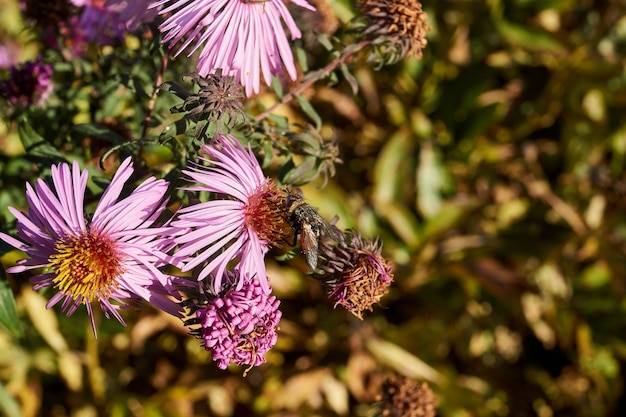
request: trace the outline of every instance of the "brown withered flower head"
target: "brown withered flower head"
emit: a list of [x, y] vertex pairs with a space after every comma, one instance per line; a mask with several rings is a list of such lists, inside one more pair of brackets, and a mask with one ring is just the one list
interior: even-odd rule
[[392, 64], [405, 57], [411, 55], [421, 58], [423, 49], [427, 46], [426, 33], [430, 28], [427, 23], [427, 14], [423, 11], [421, 3], [417, 0], [361, 0], [358, 6], [359, 15], [356, 19], [355, 28], [363, 37], [371, 42], [376, 60], [381, 64]]
[[383, 390], [381, 398], [382, 403], [378, 414], [375, 414], [379, 417], [435, 417], [439, 400], [425, 382], [420, 384], [413, 380], [405, 377], [395, 375], [388, 378], [383, 385]]
[[377, 241], [371, 241], [364, 238], [358, 231], [349, 230], [344, 233], [346, 239], [338, 242], [322, 239], [320, 247], [320, 264], [319, 268], [324, 274], [319, 278], [328, 291], [329, 298], [334, 301], [335, 307], [341, 305], [361, 320], [365, 311], [373, 311], [373, 304], [379, 304], [381, 299], [388, 291], [389, 286], [393, 281], [393, 274], [390, 262], [383, 258], [381, 254], [382, 245]]

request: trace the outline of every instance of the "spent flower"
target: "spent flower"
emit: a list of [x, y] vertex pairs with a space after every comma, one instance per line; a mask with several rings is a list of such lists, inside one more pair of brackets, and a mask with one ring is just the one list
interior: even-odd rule
[[388, 378], [384, 383], [382, 388], [381, 403], [380, 408], [376, 414], [376, 417], [434, 417], [438, 414], [436, 410], [439, 402], [439, 399], [425, 382], [420, 384], [416, 381], [402, 376], [395, 375]]
[[182, 188], [189, 191], [214, 193], [211, 200], [190, 205], [181, 209], [172, 224], [175, 231], [173, 243], [178, 247], [172, 262], [183, 271], [201, 268], [197, 276], [200, 281], [212, 275], [214, 294], [220, 293], [224, 272], [231, 267], [237, 267], [242, 280], [235, 284], [237, 290], [241, 289], [244, 281], [253, 278], [259, 281], [263, 289], [269, 293], [269, 285], [265, 269], [264, 258], [271, 246], [279, 246], [278, 242], [283, 241], [288, 234], [289, 226], [285, 219], [282, 203], [285, 198], [285, 191], [263, 175], [261, 168], [253, 153], [245, 148], [232, 136], [224, 135], [203, 146], [201, 150], [209, 158], [199, 157], [199, 163], [191, 163], [183, 172], [189, 180], [198, 184]]
[[[217, 362], [220, 369], [225, 369], [232, 363], [252, 367], [265, 363], [265, 355], [277, 342], [277, 329], [282, 313], [278, 309], [280, 301], [262, 288], [258, 280], [250, 279], [239, 279], [237, 270], [226, 272], [220, 293], [212, 296], [206, 286], [206, 281], [198, 282], [195, 297], [182, 303], [192, 317], [185, 322], [191, 329], [191, 333], [202, 340], [205, 349], [212, 352], [212, 359]], [[235, 286], [238, 281], [242, 283], [238, 290]]]
[[[174, 45], [185, 39], [175, 54], [176, 56], [188, 49], [188, 57], [201, 48], [197, 70], [202, 77], [221, 69], [223, 74], [232, 76], [245, 87], [247, 97], [260, 91], [261, 75], [268, 86], [273, 75], [284, 76], [284, 69], [292, 80], [296, 79], [297, 73], [292, 52], [281, 20], [284, 22], [293, 40], [301, 37], [301, 33], [289, 11], [285, 0], [252, 1], [248, 0], [161, 0], [154, 3], [153, 8], [169, 4], [159, 12], [168, 16], [164, 23], [159, 26], [164, 35], [164, 42]], [[305, 0], [290, 0], [293, 4], [312, 11], [315, 9]]]
[[358, 5], [359, 15], [356, 22], [355, 27], [362, 37], [370, 41], [374, 49], [374, 56], [380, 58], [383, 64], [392, 64], [407, 56], [412, 54], [419, 58], [422, 56], [422, 51], [427, 45], [426, 33], [430, 30], [427, 20], [427, 15], [423, 10], [419, 0], [360, 0]]
[[42, 179], [38, 179], [33, 186], [27, 184], [26, 196], [30, 207], [25, 214], [10, 206], [9, 211], [17, 218], [17, 239], [1, 232], [0, 239], [29, 256], [7, 270], [10, 274], [34, 270], [38, 273], [30, 279], [36, 290], [52, 286], [56, 291], [47, 304], [47, 309], [60, 302], [62, 310], [69, 316], [81, 305], [85, 305], [95, 333], [95, 327], [92, 303], [98, 302], [107, 319], [111, 315], [124, 324], [118, 308], [142, 299], [173, 315], [180, 316], [180, 307], [168, 297], [173, 289], [170, 278], [157, 268], [165, 262], [167, 255], [162, 252], [164, 243], [159, 237], [167, 232], [168, 227], [156, 227], [155, 222], [165, 207], [164, 196], [168, 187], [167, 182], [150, 177], [125, 197], [120, 196], [133, 171], [131, 158], [127, 158], [121, 165], [101, 197], [92, 216], [86, 217], [84, 211], [88, 170], [81, 170], [75, 160], [71, 167], [65, 163], [52, 166], [52, 188]]
[[320, 251], [322, 262], [320, 269], [326, 274], [321, 280], [328, 291], [329, 298], [334, 301], [336, 307], [340, 305], [362, 320], [364, 311], [373, 311], [373, 305], [380, 303], [381, 298], [387, 293], [390, 285], [393, 281], [393, 273], [391, 265], [381, 254], [382, 245], [377, 241], [366, 240], [358, 231], [350, 230], [345, 233], [345, 239], [338, 242], [332, 242], [327, 239], [321, 240]]

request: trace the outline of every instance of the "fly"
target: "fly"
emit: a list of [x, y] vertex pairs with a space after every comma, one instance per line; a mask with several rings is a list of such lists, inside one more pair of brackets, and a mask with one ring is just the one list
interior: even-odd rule
[[290, 194], [287, 198], [286, 203], [289, 215], [288, 220], [295, 233], [296, 237], [300, 235], [300, 243], [301, 249], [305, 256], [307, 264], [312, 271], [315, 271], [317, 267], [319, 243], [324, 235], [338, 242], [342, 239], [341, 233], [322, 218], [317, 209], [304, 202], [303, 197], [297, 194]]

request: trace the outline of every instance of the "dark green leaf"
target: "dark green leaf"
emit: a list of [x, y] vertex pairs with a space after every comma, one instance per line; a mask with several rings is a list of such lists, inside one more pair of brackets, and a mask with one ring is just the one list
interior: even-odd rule
[[12, 290], [11, 289], [8, 284], [7, 279], [4, 273], [4, 269], [0, 267], [0, 322], [14, 337], [18, 338], [22, 337], [23, 332], [17, 315], [16, 306]]
[[18, 130], [21, 141], [26, 151], [31, 158], [36, 160], [43, 164], [49, 166], [61, 162], [66, 162], [65, 157], [60, 154], [54, 146], [53, 146], [36, 132], [29, 123], [28, 119], [26, 117], [19, 119]]
[[321, 118], [317, 112], [308, 100], [302, 95], [295, 96], [296, 97], [303, 111], [314, 123], [317, 130], [321, 129], [322, 123]]

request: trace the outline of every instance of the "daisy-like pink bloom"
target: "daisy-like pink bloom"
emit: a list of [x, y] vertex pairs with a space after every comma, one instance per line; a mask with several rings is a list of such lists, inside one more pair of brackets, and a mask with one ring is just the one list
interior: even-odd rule
[[92, 216], [87, 220], [84, 211], [84, 199], [88, 176], [88, 170], [81, 171], [76, 161], [70, 166], [64, 163], [52, 167], [52, 188], [40, 178], [33, 186], [27, 184], [26, 196], [30, 207], [26, 214], [9, 206], [10, 212], [17, 218], [17, 239], [0, 232], [0, 239], [25, 253], [28, 257], [6, 271], [16, 273], [43, 268], [41, 273], [31, 278], [35, 290], [50, 286], [57, 290], [47, 304], [47, 309], [59, 303], [68, 316], [74, 313], [81, 304], [85, 305], [95, 332], [92, 304], [97, 301], [108, 319], [111, 315], [124, 324], [118, 309], [131, 302], [142, 299], [171, 314], [180, 317], [180, 307], [167, 296], [173, 288], [169, 277], [156, 268], [168, 257], [162, 252], [163, 242], [159, 236], [168, 233], [168, 227], [156, 227], [154, 223], [165, 207], [164, 196], [168, 188], [167, 181], [148, 178], [126, 197], [120, 197], [125, 184], [133, 173], [131, 159], [127, 158], [121, 165], [100, 199]]
[[[202, 77], [221, 69], [223, 75], [232, 76], [244, 86], [248, 97], [259, 92], [261, 73], [266, 84], [270, 86], [273, 75], [284, 76], [284, 68], [292, 80], [296, 79], [297, 73], [288, 39], [280, 20], [284, 22], [293, 40], [301, 37], [301, 33], [287, 8], [285, 0], [180, 0], [176, 1], [160, 0], [153, 3], [154, 8], [168, 3], [172, 3], [161, 10], [161, 14], [171, 14], [159, 28], [165, 34], [164, 41], [173, 45], [185, 38], [176, 55], [188, 48], [188, 57], [201, 47], [197, 71]], [[314, 7], [305, 0], [291, 0], [292, 4], [314, 11]]]
[[[275, 344], [277, 340], [277, 335], [276, 331], [282, 314], [278, 309], [280, 302], [277, 298], [266, 293], [257, 280], [239, 280], [237, 277], [238, 271], [227, 272], [224, 283], [226, 288], [218, 295], [211, 295], [203, 291], [203, 282], [199, 283], [200, 294], [189, 307], [192, 318], [185, 323], [192, 326], [192, 334], [202, 339], [205, 349], [212, 352], [212, 359], [217, 362], [220, 369], [226, 369], [231, 362], [240, 365], [258, 366], [265, 362], [265, 355]], [[241, 288], [237, 289], [231, 286], [237, 281], [242, 282]]]
[[209, 158], [199, 157], [199, 163], [191, 163], [183, 172], [189, 180], [198, 184], [182, 188], [186, 190], [211, 192], [213, 199], [182, 208], [178, 213], [178, 218], [172, 222], [175, 237], [173, 243], [178, 246], [172, 262], [183, 271], [190, 271], [199, 267], [198, 280], [202, 280], [212, 275], [215, 295], [222, 291], [222, 278], [227, 270], [232, 267], [238, 268], [241, 280], [236, 283], [236, 290], [240, 290], [245, 279], [257, 279], [262, 287], [269, 294], [269, 286], [263, 258], [271, 245], [280, 246], [277, 242], [284, 241], [290, 230], [282, 205], [285, 198], [284, 193], [272, 180], [265, 178], [260, 166], [253, 153], [245, 149], [232, 135], [219, 136], [209, 144], [203, 146], [202, 151]]

